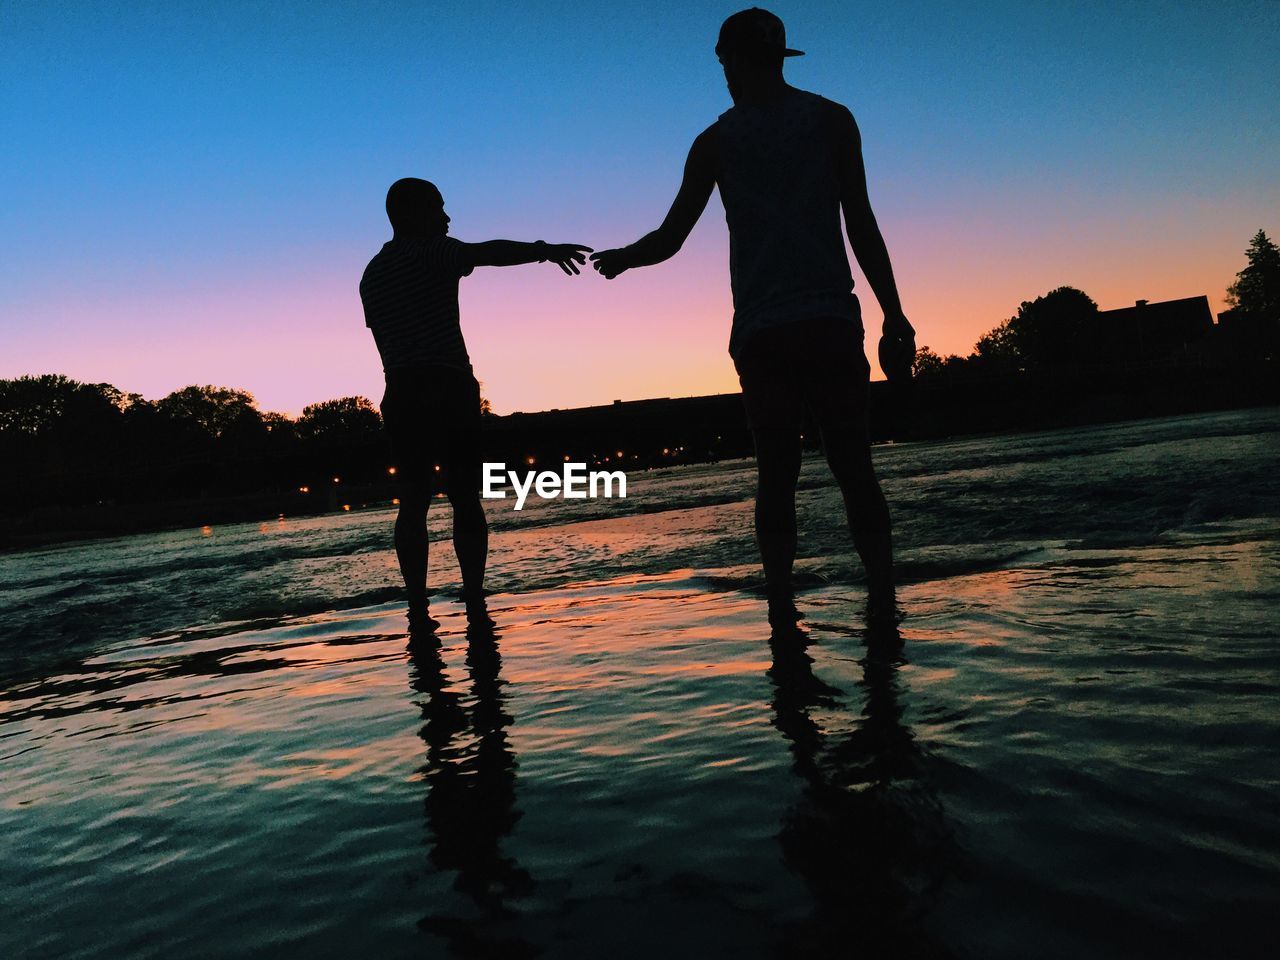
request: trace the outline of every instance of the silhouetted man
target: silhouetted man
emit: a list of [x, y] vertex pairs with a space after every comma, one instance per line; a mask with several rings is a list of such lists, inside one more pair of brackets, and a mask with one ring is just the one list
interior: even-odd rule
[[730, 267], [734, 312], [729, 349], [739, 375], [758, 460], [756, 527], [769, 593], [771, 623], [794, 622], [791, 576], [796, 547], [795, 492], [801, 461], [802, 407], [809, 406], [821, 429], [826, 457], [843, 495], [854, 543], [867, 571], [871, 614], [893, 611], [894, 585], [889, 513], [871, 464], [867, 423], [869, 367], [863, 351], [863, 326], [840, 226], [841, 208], [853, 250], [884, 311], [881, 363], [892, 380], [910, 375], [915, 333], [902, 311], [889, 257], [867, 195], [859, 130], [848, 108], [786, 84], [782, 69], [784, 58], [803, 54], [787, 48], [781, 19], [755, 7], [725, 20], [716, 48], [735, 105], [693, 141], [677, 196], [661, 227], [627, 247], [593, 254], [595, 268], [609, 279], [630, 268], [660, 263], [677, 253], [704, 209], [713, 189], [719, 186], [730, 234]]
[[449, 221], [439, 189], [426, 180], [407, 178], [396, 181], [387, 192], [386, 209], [394, 234], [367, 266], [359, 287], [365, 315], [382, 359], [387, 385], [381, 408], [397, 468], [400, 505], [395, 527], [395, 548], [407, 592], [410, 632], [430, 631], [439, 625], [429, 614], [427, 584], [428, 555], [427, 512], [441, 479], [453, 510], [453, 538], [469, 614], [483, 609], [483, 583], [487, 554], [487, 526], [480, 498], [481, 468], [478, 444], [481, 400], [460, 327], [457, 283], [479, 265], [501, 266], [551, 261], [568, 274], [577, 274], [591, 248], [579, 245], [495, 240], [471, 245], [447, 236]]

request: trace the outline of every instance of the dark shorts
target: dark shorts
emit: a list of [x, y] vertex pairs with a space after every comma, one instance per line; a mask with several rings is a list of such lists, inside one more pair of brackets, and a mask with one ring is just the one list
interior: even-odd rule
[[750, 427], [755, 434], [777, 430], [798, 434], [802, 427], [806, 406], [823, 430], [838, 426], [866, 431], [870, 368], [863, 349], [863, 333], [860, 317], [799, 320], [761, 331], [746, 343], [735, 361]]
[[479, 383], [469, 371], [448, 367], [424, 367], [387, 370], [387, 386], [382, 402], [381, 411], [399, 482], [420, 492], [479, 492], [481, 476], [479, 437], [481, 420]]

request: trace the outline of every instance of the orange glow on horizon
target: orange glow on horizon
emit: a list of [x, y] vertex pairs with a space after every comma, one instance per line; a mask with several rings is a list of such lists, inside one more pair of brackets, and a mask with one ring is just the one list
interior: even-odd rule
[[[1121, 196], [1105, 216], [1109, 231], [1100, 239], [1096, 220], [1076, 224], [1054, 196], [1022, 197], [1038, 217], [1013, 209], [1014, 199], [977, 195], [958, 198], [955, 207], [917, 217], [878, 207], [907, 316], [917, 329], [917, 343], [942, 355], [970, 353], [981, 336], [1017, 311], [1019, 304], [1065, 284], [1083, 289], [1104, 310], [1205, 294], [1215, 315], [1225, 308], [1224, 292], [1241, 268], [1253, 226], [1239, 227], [1241, 215], [1202, 197], [1170, 197], [1154, 213]], [[686, 250], [668, 263], [606, 282], [589, 275], [564, 283], [521, 270], [495, 271], [464, 281], [461, 292], [462, 327], [477, 375], [496, 413], [578, 407], [630, 400], [738, 392], [739, 386], [727, 348], [732, 306], [728, 288], [727, 237], [709, 209]], [[76, 330], [75, 353], [69, 352], [66, 328], [51, 323], [49, 336], [35, 335], [9, 376], [53, 370], [86, 382], [108, 382], [155, 400], [191, 382], [235, 383], [251, 390], [262, 408], [296, 415], [309, 403], [346, 396], [380, 397], [384, 379], [368, 329], [349, 322], [360, 301], [342, 270], [333, 271], [344, 280], [292, 287], [272, 282], [228, 296], [202, 289], [196, 301], [173, 289], [150, 298], [131, 293], [106, 302], [51, 296], [47, 309], [61, 316], [93, 315], [94, 330]], [[109, 332], [136, 324], [138, 314], [174, 310], [207, 321], [190, 329], [225, 329], [228, 316], [237, 316], [241, 337], [156, 336], [142, 358]], [[882, 314], [868, 284], [855, 272], [873, 379], [881, 379], [875, 349]], [[301, 340], [292, 317], [304, 313], [315, 318], [313, 334]], [[580, 348], [568, 353], [556, 348], [572, 330]], [[1049, 228], [1055, 217], [1067, 217], [1071, 229]], [[273, 358], [285, 352], [293, 360], [283, 371]], [[959, 250], [951, 239], [959, 234], [972, 238]], [[511, 318], [513, 302], [521, 304], [519, 323]], [[242, 350], [246, 337], [261, 349]]]

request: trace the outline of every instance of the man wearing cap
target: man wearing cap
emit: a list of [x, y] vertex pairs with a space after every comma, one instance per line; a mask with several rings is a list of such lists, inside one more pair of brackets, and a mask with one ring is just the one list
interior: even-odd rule
[[895, 604], [889, 513], [871, 463], [867, 422], [869, 366], [863, 351], [863, 325], [840, 225], [841, 209], [852, 249], [884, 312], [880, 362], [890, 380], [908, 379], [915, 352], [914, 332], [901, 307], [890, 260], [868, 198], [858, 126], [846, 107], [785, 83], [783, 59], [803, 53], [787, 48], [783, 21], [763, 9], [752, 8], [730, 16], [722, 26], [716, 48], [734, 105], [693, 141], [677, 196], [662, 225], [630, 246], [593, 254], [594, 267], [609, 280], [628, 269], [660, 263], [678, 252], [718, 185], [730, 234], [730, 269], [734, 308], [729, 350], [738, 373], [757, 454], [756, 530], [766, 578], [771, 624], [782, 628], [796, 619], [790, 578], [796, 549], [795, 489], [801, 462], [801, 422], [806, 405], [820, 425], [826, 458], [842, 492], [853, 540], [867, 573], [869, 615], [891, 615]]

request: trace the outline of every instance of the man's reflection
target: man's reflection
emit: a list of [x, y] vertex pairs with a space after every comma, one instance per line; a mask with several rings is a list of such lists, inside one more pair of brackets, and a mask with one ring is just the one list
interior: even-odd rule
[[805, 881], [814, 899], [814, 921], [803, 930], [790, 931], [782, 952], [789, 956], [853, 956], [938, 957], [948, 952], [923, 930], [923, 921], [954, 862], [952, 839], [940, 804], [928, 780], [925, 757], [902, 719], [897, 670], [904, 661], [897, 626], [883, 625], [867, 631], [861, 682], [866, 705], [856, 718], [842, 701], [843, 694], [814, 675], [806, 634], [794, 627], [771, 636], [774, 725], [790, 744], [794, 771], [804, 783], [802, 795], [785, 817], [779, 836], [785, 863]]
[[431, 864], [439, 871], [457, 871], [454, 887], [474, 901], [480, 913], [470, 918], [430, 914], [418, 923], [421, 929], [445, 938], [459, 956], [532, 956], [538, 951], [509, 932], [516, 916], [509, 908], [508, 899], [528, 895], [534, 886], [530, 875], [512, 858], [503, 855], [501, 845], [521, 816], [516, 806], [515, 781], [516, 760], [506, 733], [512, 719], [507, 712], [497, 632], [488, 615], [473, 615], [468, 626], [466, 663], [470, 690], [462, 690], [449, 679], [435, 634], [415, 635], [410, 642], [411, 684], [419, 694], [423, 722], [419, 733], [426, 746], [426, 760], [421, 769], [428, 790], [424, 804]]

